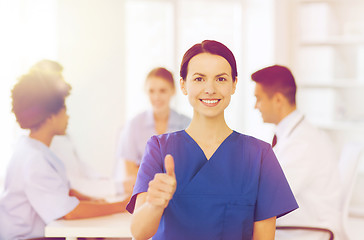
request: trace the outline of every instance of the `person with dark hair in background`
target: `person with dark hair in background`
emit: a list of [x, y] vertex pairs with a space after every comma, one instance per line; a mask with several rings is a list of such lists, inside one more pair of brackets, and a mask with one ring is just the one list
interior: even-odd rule
[[[162, 67], [158, 67], [151, 70], [148, 74], [145, 81], [145, 86], [152, 108], [139, 114], [128, 122], [121, 133], [117, 148], [117, 166], [115, 169], [115, 178], [118, 182], [123, 181], [123, 191], [131, 195], [137, 174], [145, 148], [146, 143], [151, 136], [175, 131], [185, 129], [190, 122], [190, 118], [182, 114], [180, 114], [170, 108], [170, 102], [175, 93], [175, 85], [173, 75], [170, 71]], [[125, 174], [123, 171], [125, 168]]]
[[[117, 191], [122, 182], [115, 181], [111, 176], [103, 176], [94, 169], [83, 159], [81, 159], [69, 133], [62, 135], [55, 135], [50, 146], [51, 151], [62, 161], [66, 169], [67, 177], [70, 183], [72, 189], [76, 189], [84, 194], [99, 198], [100, 197], [112, 197], [116, 195], [121, 195], [124, 193]], [[63, 67], [59, 62], [48, 59], [43, 59], [34, 64], [29, 71], [57, 75], [62, 78], [64, 78], [63, 73]]]
[[23, 136], [18, 143], [8, 166], [4, 190], [0, 197], [0, 239], [12, 240], [44, 237], [44, 229], [47, 223], [60, 218], [69, 219], [77, 219], [111, 214], [124, 211], [127, 202], [107, 203], [103, 201], [96, 200], [80, 193], [74, 189], [70, 189], [69, 184], [63, 163], [49, 148], [55, 135], [65, 135], [68, 122], [68, 116], [66, 112], [65, 99], [69, 94], [70, 87], [59, 74], [34, 71], [20, 77], [12, 90], [12, 110], [21, 128], [30, 130], [29, 136]]
[[237, 69], [234, 55], [226, 46], [216, 41], [206, 40], [191, 47], [183, 56], [180, 73], [180, 86], [193, 108], [193, 117], [187, 129], [171, 133], [154, 136], [148, 141], [138, 174], [132, 197], [127, 207], [128, 212], [133, 213], [131, 231], [136, 240], [152, 238], [157, 240], [164, 239], [210, 239], [249, 240], [253, 239], [268, 240], [274, 239], [276, 219], [292, 211], [298, 207], [293, 195], [270, 145], [252, 137], [244, 135], [230, 129], [225, 121], [224, 113], [235, 91], [237, 82]]
[[48, 59], [44, 59], [35, 63], [30, 69], [31, 72], [44, 72], [50, 74], [57, 74], [62, 76], [63, 72], [63, 66], [59, 63], [56, 61]]
[[[338, 164], [338, 156], [329, 137], [321, 131], [314, 127], [296, 107], [296, 84], [292, 73], [287, 67], [276, 65], [261, 69], [251, 75], [252, 80], [256, 83], [255, 90], [256, 103], [255, 107], [259, 110], [265, 123], [272, 123], [276, 125], [276, 129], [272, 143], [273, 149], [280, 163], [300, 207], [299, 209], [286, 217], [277, 221], [277, 225], [292, 226], [302, 226], [327, 228], [331, 230], [335, 233], [335, 239], [340, 235], [339, 226], [340, 214], [339, 216], [340, 186]], [[282, 231], [277, 231], [277, 239], [327, 239], [327, 233], [321, 233], [306, 231]]]

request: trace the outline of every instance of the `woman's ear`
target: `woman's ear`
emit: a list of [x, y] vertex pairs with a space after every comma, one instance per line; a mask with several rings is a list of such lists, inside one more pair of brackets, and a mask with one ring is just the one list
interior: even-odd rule
[[238, 79], [239, 78], [235, 77], [235, 81], [233, 83], [233, 90], [232, 95], [235, 93], [236, 87], [238, 80]]
[[184, 95], [187, 95], [186, 85], [185, 87], [186, 84], [186, 81], [184, 80], [182, 79], [184, 78], [180, 78], [180, 86], [181, 90]]

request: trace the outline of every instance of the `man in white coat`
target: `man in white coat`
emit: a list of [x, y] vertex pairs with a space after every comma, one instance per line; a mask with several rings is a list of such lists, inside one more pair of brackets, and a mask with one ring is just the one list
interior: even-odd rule
[[[298, 203], [299, 209], [290, 214], [277, 220], [277, 226], [301, 226], [327, 228], [334, 232], [336, 240], [340, 235], [340, 184], [338, 166], [338, 155], [328, 136], [308, 122], [304, 115], [296, 109], [296, 86], [294, 78], [289, 69], [283, 66], [274, 65], [260, 70], [252, 74], [252, 80], [256, 83], [255, 90], [256, 103], [255, 107], [259, 110], [265, 123], [272, 123], [276, 125], [276, 129], [272, 144], [275, 153], [282, 167]], [[278, 240], [295, 239], [315, 240], [328, 239], [328, 233], [320, 233], [303, 230], [280, 230], [275, 233]]]

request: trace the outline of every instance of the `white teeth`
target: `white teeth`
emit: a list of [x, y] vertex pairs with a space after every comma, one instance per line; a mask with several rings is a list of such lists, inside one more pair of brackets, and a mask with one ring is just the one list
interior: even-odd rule
[[214, 104], [218, 102], [218, 100], [201, 100], [205, 103], [210, 104]]

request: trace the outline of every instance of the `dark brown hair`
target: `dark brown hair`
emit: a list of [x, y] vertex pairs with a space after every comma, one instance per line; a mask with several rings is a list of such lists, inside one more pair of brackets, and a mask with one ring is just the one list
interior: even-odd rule
[[230, 65], [231, 67], [231, 72], [233, 80], [234, 82], [238, 74], [237, 73], [236, 61], [232, 52], [223, 44], [219, 42], [212, 40], [205, 40], [201, 43], [196, 44], [191, 47], [191, 48], [187, 50], [183, 57], [181, 64], [180, 71], [180, 75], [183, 80], [186, 80], [186, 78], [188, 70], [188, 65], [190, 60], [195, 56], [201, 53], [209, 53], [214, 55], [218, 55], [226, 59]]
[[278, 65], [274, 65], [262, 69], [257, 71], [251, 75], [252, 80], [262, 85], [264, 91], [271, 97], [278, 92], [282, 94], [286, 97], [290, 104], [296, 104], [295, 96], [296, 94], [296, 85], [294, 77], [290, 70], [286, 67]]
[[39, 128], [44, 121], [53, 114], [57, 114], [61, 109], [65, 107], [65, 99], [69, 94], [71, 87], [63, 79], [61, 75], [37, 71], [33, 71], [20, 77], [11, 92], [12, 104], [12, 109], [21, 128], [28, 129], [34, 129]]
[[171, 84], [174, 89], [175, 87], [174, 81], [173, 74], [165, 68], [161, 67], [159, 67], [151, 70], [148, 74], [146, 78], [146, 82], [150, 77], [158, 77], [164, 79]]

